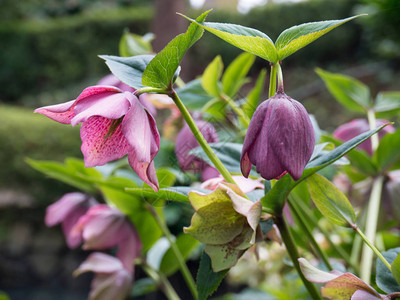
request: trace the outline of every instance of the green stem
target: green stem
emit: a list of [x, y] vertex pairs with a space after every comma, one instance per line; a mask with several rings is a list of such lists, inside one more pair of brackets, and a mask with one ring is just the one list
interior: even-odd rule
[[282, 93], [284, 92], [284, 88], [283, 79], [282, 69], [279, 63], [276, 64], [277, 73], [277, 77], [278, 83], [277, 92], [282, 92]]
[[164, 94], [167, 92], [164, 89], [148, 87], [144, 87], [144, 88], [139, 89], [134, 92], [135, 95], [138, 96], [145, 93], [155, 93]]
[[276, 91], [276, 66], [275, 64], [271, 64], [270, 80], [269, 89], [269, 98], [275, 95]]
[[148, 204], [147, 209], [151, 212], [163, 233], [168, 240], [171, 248], [177, 260], [182, 274], [191, 292], [194, 299], [198, 300], [198, 295], [196, 285], [192, 276], [189, 270], [179, 249], [175, 243], [169, 230], [164, 221], [160, 217], [154, 208], [154, 207]]
[[[369, 109], [367, 113], [369, 125], [371, 130], [375, 129], [376, 127], [376, 119], [375, 112], [373, 109]], [[379, 142], [378, 134], [375, 134], [371, 136], [371, 142], [373, 153], [378, 148]]]
[[196, 139], [203, 150], [214, 165], [215, 167], [228, 183], [236, 184], [228, 170], [225, 167], [220, 160], [215, 154], [202, 134], [198, 128], [189, 112], [181, 101], [179, 97], [173, 89], [168, 95], [173, 99], [178, 108], [182, 114], [187, 124], [191, 130]]
[[236, 113], [239, 117], [241, 117], [245, 124], [246, 128], [249, 126], [250, 120], [249, 118], [244, 112], [233, 100], [233, 99], [228, 96], [224, 94], [221, 94], [220, 97], [223, 101], [227, 103]]
[[331, 239], [330, 237], [330, 233], [326, 231], [323, 227], [320, 226], [317, 220], [316, 221], [310, 210], [307, 206], [299, 205], [297, 205], [297, 208], [301, 214], [303, 214], [305, 218], [311, 222], [313, 226], [317, 228], [324, 236], [330, 245], [337, 253], [340, 256], [357, 272], [358, 272], [358, 268], [356, 264], [351, 262], [351, 258], [347, 253], [340, 245], [336, 245]]
[[279, 229], [281, 236], [290, 257], [298, 274], [302, 280], [313, 300], [314, 299], [322, 300], [321, 296], [314, 284], [308, 281], [304, 276], [302, 272], [298, 261], [299, 257], [299, 254], [289, 230], [282, 216], [276, 216], [275, 223]]
[[180, 300], [180, 298], [164, 274], [161, 274], [157, 271], [147, 264], [142, 264], [142, 268], [146, 274], [156, 282], [157, 282], [159, 286], [164, 293], [168, 300]]
[[[391, 267], [390, 263], [386, 260], [380, 252], [371, 242], [358, 227], [354, 228], [354, 229], [361, 237], [368, 246], [379, 258], [385, 265], [389, 270], [390, 271], [391, 271]], [[366, 280], [361, 277], [361, 279], [363, 279], [366, 283]], [[362, 276], [362, 273], [361, 274]]]
[[300, 213], [299, 210], [297, 203], [290, 197], [289, 196], [288, 201], [288, 202], [292, 212], [294, 213], [294, 216], [298, 219], [299, 223], [299, 224], [308, 237], [315, 250], [318, 254], [326, 266], [330, 271], [333, 270], [333, 269], [325, 252], [321, 249], [319, 245], [316, 241], [313, 235], [312, 231], [304, 218], [303, 214]]
[[[384, 178], [383, 176], [379, 176], [374, 180], [369, 200], [366, 222], [366, 226], [365, 230], [366, 234], [366, 239], [373, 242], [375, 241], [377, 224], [383, 184]], [[368, 247], [372, 247], [364, 240], [368, 244], [363, 247], [361, 265], [361, 274], [360, 272], [361, 279], [368, 283], [370, 282], [371, 271], [372, 265], [373, 255], [372, 251]]]

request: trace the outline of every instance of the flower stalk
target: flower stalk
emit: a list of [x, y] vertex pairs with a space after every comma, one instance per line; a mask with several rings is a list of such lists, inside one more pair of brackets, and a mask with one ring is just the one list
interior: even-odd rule
[[157, 282], [159, 286], [164, 293], [168, 300], [180, 300], [180, 298], [166, 277], [155, 270], [149, 265], [145, 263], [142, 263], [141, 266], [145, 273], [156, 282]]
[[276, 89], [276, 82], [277, 68], [275, 64], [271, 64], [270, 78], [269, 91], [269, 98], [270, 98], [275, 95]]

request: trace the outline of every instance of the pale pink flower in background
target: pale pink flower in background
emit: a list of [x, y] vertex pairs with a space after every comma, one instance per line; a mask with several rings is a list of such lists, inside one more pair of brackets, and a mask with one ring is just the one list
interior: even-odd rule
[[[239, 187], [243, 193], [248, 193], [256, 189], [264, 189], [264, 185], [261, 183], [261, 179], [256, 180], [239, 175], [233, 175], [232, 177], [235, 182]], [[217, 176], [219, 177], [212, 178], [205, 181], [201, 184], [201, 188], [213, 190], [218, 187], [219, 184], [225, 182], [225, 179], [221, 176]]]
[[111, 208], [106, 205], [100, 204], [90, 208], [85, 215], [80, 218], [72, 230], [72, 234], [79, 236], [81, 236], [84, 242], [83, 249], [88, 250], [100, 250], [109, 249], [114, 247], [118, 247], [116, 255], [121, 261], [126, 269], [132, 272], [134, 259], [139, 256], [142, 245], [137, 232], [131, 222], [119, 210]]
[[154, 118], [143, 106], [135, 95], [110, 86], [93, 86], [85, 89], [76, 100], [56, 105], [48, 106], [36, 109], [35, 112], [40, 113], [60, 123], [75, 125], [82, 123], [81, 129], [82, 151], [86, 167], [101, 166], [113, 160], [118, 159], [127, 154], [130, 165], [143, 181], [150, 185], [154, 190], [158, 191], [158, 182], [153, 160], [159, 149], [160, 138]]
[[54, 226], [61, 223], [64, 234], [66, 239], [67, 245], [71, 248], [76, 248], [80, 244], [82, 240], [81, 236], [78, 236], [71, 234], [71, 231], [81, 216], [85, 214], [91, 206], [97, 204], [97, 201], [93, 198], [87, 195], [77, 192], [65, 194], [61, 199], [46, 208], [45, 224], [48, 226]]
[[127, 298], [131, 290], [133, 282], [133, 275], [132, 271], [126, 270], [120, 260], [112, 256], [103, 253], [95, 252], [90, 255], [79, 267], [74, 273], [75, 277], [86, 272], [94, 272], [95, 274], [94, 278], [91, 284], [91, 290], [89, 296], [89, 300], [123, 300]]

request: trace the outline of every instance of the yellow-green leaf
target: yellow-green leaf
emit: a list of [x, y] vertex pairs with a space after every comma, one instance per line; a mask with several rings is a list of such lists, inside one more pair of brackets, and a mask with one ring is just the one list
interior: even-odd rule
[[221, 58], [218, 54], [215, 58], [206, 68], [202, 76], [202, 86], [205, 91], [210, 95], [211, 95], [215, 97], [219, 97], [220, 93], [219, 79], [220, 79], [223, 69], [223, 63]]

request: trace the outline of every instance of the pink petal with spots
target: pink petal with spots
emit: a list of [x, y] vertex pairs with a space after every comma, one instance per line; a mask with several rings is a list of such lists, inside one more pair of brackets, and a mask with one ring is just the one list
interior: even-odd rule
[[124, 136], [121, 129], [121, 123], [117, 126], [110, 136], [106, 137], [114, 120], [107, 119], [103, 117], [94, 116], [90, 118], [82, 124], [81, 131], [81, 135], [82, 145], [81, 149], [84, 156], [85, 166], [88, 167], [101, 166], [112, 160], [118, 159], [125, 155], [131, 148]]
[[72, 119], [74, 116], [74, 114], [75, 100], [71, 100], [71, 101], [55, 105], [47, 106], [39, 108], [34, 111], [35, 113], [39, 113], [46, 116], [51, 119], [60, 123], [65, 124], [70, 124]]
[[122, 122], [122, 131], [125, 137], [133, 149], [138, 162], [143, 162], [150, 163], [158, 152], [160, 140], [159, 135], [154, 118], [147, 111], [138, 101], [134, 101], [132, 105]]
[[151, 163], [143, 162], [139, 162], [136, 157], [136, 153], [134, 151], [130, 151], [128, 154], [128, 159], [129, 163], [132, 168], [142, 180], [150, 186], [153, 190], [158, 191], [159, 187], [157, 176], [153, 161]]
[[105, 118], [112, 119], [118, 119], [125, 115], [128, 111], [131, 105], [131, 103], [137, 99], [133, 94], [126, 92], [119, 92], [107, 91], [96, 94], [94, 94], [81, 100], [75, 107], [75, 117], [71, 121], [72, 126], [85, 121], [92, 116], [101, 116]]

